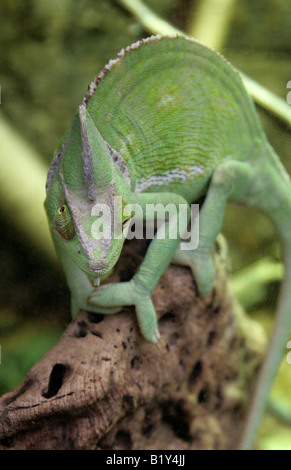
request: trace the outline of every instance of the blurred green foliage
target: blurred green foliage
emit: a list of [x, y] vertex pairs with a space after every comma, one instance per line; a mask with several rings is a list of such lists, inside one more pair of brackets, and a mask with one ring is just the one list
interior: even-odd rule
[[0, 8], [1, 26], [0, 34], [1, 52], [2, 105], [5, 109], [5, 114], [10, 118], [14, 125], [32, 141], [39, 151], [49, 159], [60, 136], [69, 123], [73, 112], [85, 93], [88, 83], [111, 57], [116, 55], [120, 48], [135, 40], [141, 28], [112, 2], [105, 0], [65, 0], [61, 1], [29, 0], [25, 2], [18, 0], [1, 2]]
[[[34, 146], [48, 165], [57, 142], [71, 121], [74, 111], [86, 92], [88, 84], [110, 58], [114, 58], [121, 48], [147, 35], [137, 21], [114, 0], [25, 0], [5, 0], [0, 3], [0, 56], [1, 112], [14, 128]], [[40, 251], [16, 232], [7, 218], [2, 217], [0, 200], [0, 234], [2, 242], [0, 249], [0, 338], [1, 349], [0, 394], [13, 389], [24, 377], [26, 372], [55, 342], [69, 318], [69, 295], [62, 273], [54, 266], [47, 265]], [[291, 78], [290, 62], [291, 46], [291, 3], [284, 0], [238, 0], [235, 5], [228, 36], [222, 52], [238, 68], [285, 99], [287, 94], [286, 84]], [[266, 255], [279, 259], [278, 244], [273, 228], [263, 215], [249, 209], [229, 207], [223, 229], [229, 243], [234, 272]], [[198, 0], [147, 0], [147, 4], [159, 14], [181, 29], [187, 31], [189, 18], [194, 19]], [[277, 119], [259, 109], [263, 125], [270, 141], [291, 174], [291, 144], [290, 131]], [[254, 305], [253, 312], [270, 330], [279, 284], [273, 283], [268, 286], [267, 300], [262, 304]], [[263, 435], [267, 448], [287, 446], [286, 439], [290, 444], [290, 430], [282, 427], [276, 438], [273, 429], [278, 429], [278, 424], [268, 417]], [[285, 397], [290, 388], [290, 370], [285, 363], [275, 389]], [[12, 218], [22, 214], [11, 214]]]

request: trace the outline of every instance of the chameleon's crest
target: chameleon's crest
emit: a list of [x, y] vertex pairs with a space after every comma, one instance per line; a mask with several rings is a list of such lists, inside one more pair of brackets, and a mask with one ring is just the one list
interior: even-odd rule
[[[88, 199], [93, 202], [96, 198], [97, 192], [103, 192], [107, 188], [109, 189], [112, 178], [112, 165], [114, 162], [119, 166], [116, 161], [115, 154], [119, 156], [105, 141], [97, 129], [84, 105], [81, 105], [73, 121], [70, 129], [64, 136], [59, 146], [56, 150], [48, 174], [46, 185], [46, 191], [49, 191], [55, 176], [58, 171], [67, 173], [65, 180], [70, 180], [69, 184], [79, 187], [85, 187]], [[72, 181], [72, 173], [77, 173], [76, 167], [77, 161], [82, 167], [83, 181], [78, 180]], [[72, 167], [75, 167], [75, 172], [70, 171]]]
[[112, 179], [112, 160], [107, 146], [105, 142], [95, 126], [89, 114], [84, 105], [79, 106], [79, 114], [82, 143], [82, 149], [83, 171], [85, 186], [87, 190], [88, 199], [92, 201], [96, 200], [97, 190], [103, 190], [109, 187]]

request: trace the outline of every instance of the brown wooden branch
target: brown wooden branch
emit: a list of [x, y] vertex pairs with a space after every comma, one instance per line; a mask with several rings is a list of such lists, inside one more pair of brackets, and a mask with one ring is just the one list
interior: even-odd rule
[[[0, 449], [195, 449], [233, 449], [237, 447], [247, 406], [248, 397], [251, 392], [256, 372], [260, 365], [264, 343], [260, 328], [245, 316], [228, 289], [224, 242], [217, 245], [216, 256], [218, 270], [216, 286], [205, 301], [198, 297], [195, 284], [188, 268], [171, 265], [164, 274], [153, 294], [153, 300], [157, 311], [162, 342], [159, 347], [144, 340], [139, 333], [133, 308], [128, 308], [117, 314], [108, 316], [94, 315], [83, 312], [71, 323], [53, 348], [31, 369], [23, 383], [14, 391], [3, 396], [0, 401]], [[125, 247], [112, 281], [127, 280], [141, 260], [143, 246], [141, 242], [131, 242]]]

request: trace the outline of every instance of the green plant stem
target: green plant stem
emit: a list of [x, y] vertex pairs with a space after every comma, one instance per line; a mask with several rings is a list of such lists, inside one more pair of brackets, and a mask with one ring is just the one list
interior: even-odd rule
[[281, 399], [275, 398], [271, 398], [268, 403], [268, 411], [274, 416], [278, 419], [284, 424], [291, 427], [291, 410], [289, 400], [286, 404], [286, 401]]
[[200, 0], [200, 1], [193, 11], [188, 24], [187, 32], [190, 36], [199, 38], [199, 40], [205, 43], [210, 47], [217, 50], [221, 50], [225, 41], [231, 20], [234, 6], [236, 0]]
[[261, 301], [265, 298], [267, 285], [272, 282], [281, 282], [283, 278], [283, 266], [281, 262], [277, 262], [268, 258], [264, 258], [241, 270], [236, 274], [232, 276], [231, 283], [232, 289], [236, 297], [245, 308], [249, 308]]
[[166, 21], [161, 18], [156, 14], [140, 0], [117, 0], [118, 3], [125, 8], [135, 16], [146, 30], [153, 34], [162, 34], [164, 35], [179, 34], [183, 35], [184, 33], [171, 25]]
[[[291, 127], [291, 107], [282, 99], [252, 79], [240, 72], [246, 88], [256, 103], [260, 105], [270, 112], [278, 117], [288, 125]], [[151, 33], [156, 34], [169, 35], [174, 34], [185, 35], [187, 34], [174, 27], [153, 12], [140, 0], [117, 0], [120, 5], [121, 5], [133, 14], [140, 22], [145, 29]]]
[[40, 248], [44, 254], [50, 259], [56, 259], [55, 251], [53, 246], [43, 205], [45, 197], [45, 185], [47, 172], [47, 168], [40, 157], [36, 152], [8, 123], [3, 116], [0, 116], [0, 190], [1, 210], [9, 222], [15, 229], [19, 231], [30, 241], [32, 245]]
[[241, 71], [240, 74], [244, 82], [246, 88], [257, 104], [261, 106], [268, 111], [277, 116], [288, 125], [291, 127], [291, 106], [287, 104], [284, 100], [279, 97], [274, 93], [264, 87], [254, 80], [244, 74]]

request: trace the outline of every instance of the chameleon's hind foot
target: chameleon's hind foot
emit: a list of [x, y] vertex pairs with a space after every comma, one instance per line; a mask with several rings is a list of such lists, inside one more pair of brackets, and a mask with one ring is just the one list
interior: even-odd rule
[[189, 266], [195, 279], [197, 283], [198, 289], [202, 297], [206, 297], [211, 291], [213, 287], [215, 279], [216, 274], [216, 270], [212, 256], [210, 251], [199, 247], [195, 250], [182, 250], [180, 249], [176, 250], [175, 254], [172, 260], [173, 263]]

